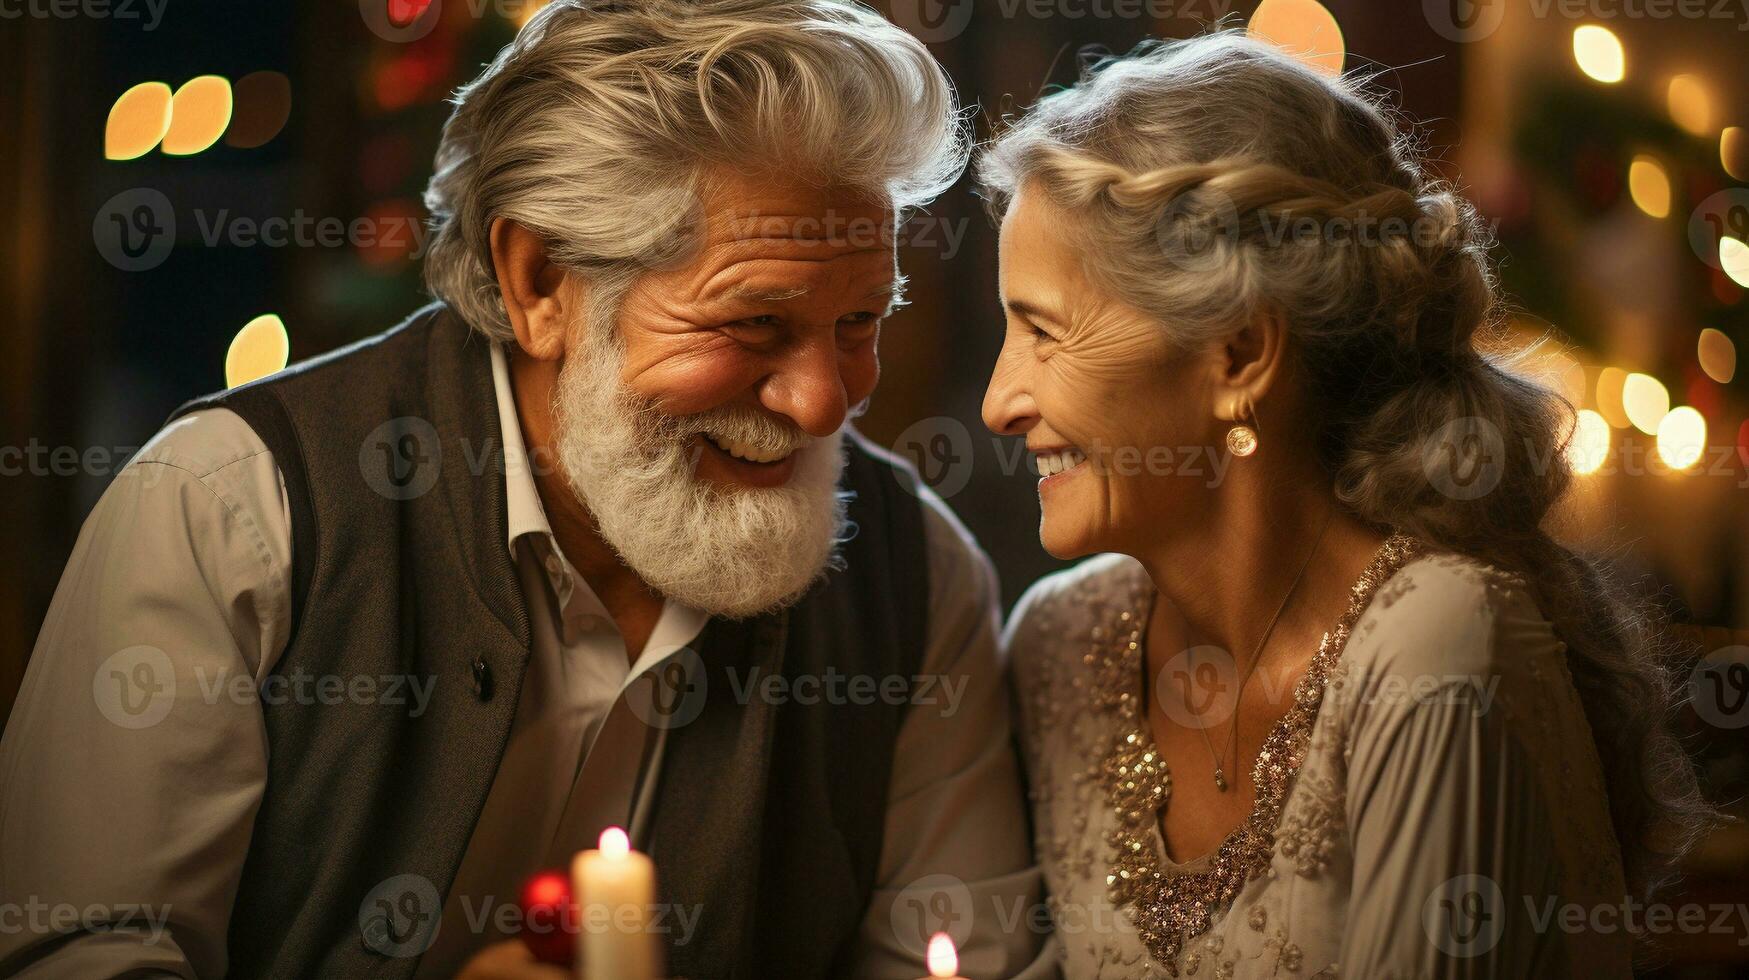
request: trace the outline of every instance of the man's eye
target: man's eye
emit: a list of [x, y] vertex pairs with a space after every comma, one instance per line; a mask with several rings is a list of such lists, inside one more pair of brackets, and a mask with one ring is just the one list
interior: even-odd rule
[[863, 311], [847, 315], [839, 320], [841, 325], [862, 325], [872, 323], [879, 319], [879, 315], [873, 312]]
[[767, 314], [749, 317], [741, 319], [737, 323], [750, 326], [763, 327], [776, 327], [779, 323], [779, 316]]

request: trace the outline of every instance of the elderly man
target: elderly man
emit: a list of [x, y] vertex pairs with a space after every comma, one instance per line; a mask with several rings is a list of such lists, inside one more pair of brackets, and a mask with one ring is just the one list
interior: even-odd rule
[[37, 976], [563, 976], [516, 941], [518, 886], [620, 825], [656, 863], [659, 899], [648, 924], [664, 938], [668, 974], [695, 977], [920, 977], [926, 933], [940, 928], [960, 939], [964, 971], [984, 978], [1045, 972], [1019, 779], [996, 655], [993, 571], [947, 508], [847, 425], [877, 384], [876, 336], [898, 297], [893, 221], [950, 185], [964, 164], [967, 142], [950, 84], [922, 45], [862, 8], [837, 0], [559, 0], [545, 9], [456, 101], [427, 197], [437, 227], [426, 278], [440, 302], [379, 337], [185, 407], [117, 479], [87, 521], [44, 626], [1, 750], [5, 900], [78, 912], [0, 934], [0, 972]]

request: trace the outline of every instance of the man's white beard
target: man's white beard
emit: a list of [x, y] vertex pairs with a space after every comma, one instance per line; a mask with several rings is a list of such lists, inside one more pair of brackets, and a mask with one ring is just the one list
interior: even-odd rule
[[[660, 594], [713, 615], [742, 619], [791, 604], [831, 567], [846, 521], [846, 502], [836, 489], [844, 463], [842, 430], [824, 439], [811, 438], [794, 426], [741, 404], [685, 417], [661, 414], [620, 382], [624, 354], [610, 323], [589, 322], [581, 346], [563, 364], [555, 397], [559, 457], [570, 486], [594, 518], [598, 532], [628, 567]], [[696, 438], [705, 433], [726, 436], [777, 454], [792, 449], [799, 454], [789, 484], [772, 488], [722, 487], [695, 476]]]

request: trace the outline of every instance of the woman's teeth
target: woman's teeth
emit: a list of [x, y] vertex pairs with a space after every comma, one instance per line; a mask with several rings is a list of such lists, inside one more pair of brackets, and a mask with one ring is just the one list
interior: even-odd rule
[[789, 456], [793, 450], [777, 450], [765, 449], [750, 443], [743, 442], [727, 437], [707, 433], [706, 437], [713, 445], [732, 456], [750, 462], [766, 464], [778, 462]]
[[1069, 449], [1058, 452], [1036, 456], [1036, 466], [1041, 477], [1049, 477], [1065, 471], [1085, 461], [1085, 455], [1076, 449]]

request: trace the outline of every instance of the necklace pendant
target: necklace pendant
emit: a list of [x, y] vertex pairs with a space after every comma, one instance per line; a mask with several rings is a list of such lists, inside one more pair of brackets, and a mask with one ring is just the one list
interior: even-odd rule
[[1228, 788], [1224, 773], [1220, 767], [1216, 767], [1214, 774], [1214, 781], [1219, 791], [1225, 792]]

